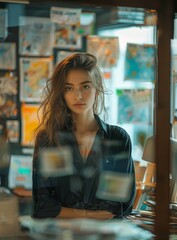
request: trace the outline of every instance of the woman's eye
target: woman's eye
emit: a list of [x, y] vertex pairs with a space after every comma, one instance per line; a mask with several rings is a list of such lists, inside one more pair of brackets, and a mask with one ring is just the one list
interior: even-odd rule
[[85, 85], [83, 86], [84, 90], [90, 89], [90, 86], [89, 85]]
[[66, 93], [67, 92], [72, 90], [72, 87], [67, 86], [65, 89]]

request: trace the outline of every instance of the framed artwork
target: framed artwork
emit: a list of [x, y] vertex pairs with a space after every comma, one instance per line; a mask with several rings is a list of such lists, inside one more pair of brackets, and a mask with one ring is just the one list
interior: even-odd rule
[[17, 79], [11, 71], [0, 76], [0, 118], [13, 118], [17, 116]]
[[37, 127], [39, 123], [38, 115], [37, 115], [39, 107], [39, 104], [30, 104], [22, 103], [21, 110], [21, 144], [24, 146], [33, 146], [34, 144], [34, 131]]
[[79, 32], [79, 26], [67, 25], [61, 25], [56, 23], [55, 26], [55, 33], [54, 46], [55, 48], [75, 50], [76, 49], [82, 49], [83, 44], [82, 41], [82, 36]]
[[150, 89], [117, 89], [118, 101], [118, 122], [122, 124], [123, 123], [144, 123], [148, 124], [152, 122], [152, 90]]
[[50, 76], [52, 72], [53, 67], [53, 63], [51, 58], [21, 58], [20, 61], [20, 97], [21, 101], [28, 102], [40, 102], [41, 100], [41, 94], [44, 87], [46, 83], [46, 81]]
[[52, 51], [54, 42], [54, 23], [51, 22], [49, 18], [35, 17], [22, 17], [22, 15], [19, 19], [19, 54], [27, 56], [48, 56], [52, 55]]
[[141, 44], [137, 44], [127, 43], [126, 53], [125, 58], [125, 73], [124, 78], [125, 80], [138, 81], [140, 82], [145, 81], [150, 82], [154, 82], [156, 78], [155, 73], [155, 68], [156, 60], [155, 62], [156, 56], [156, 49], [155, 45]]
[[3, 70], [14, 70], [16, 67], [16, 44], [14, 43], [0, 43], [0, 69]]
[[98, 61], [98, 65], [103, 68], [111, 68], [117, 65], [119, 54], [119, 44], [118, 37], [108, 37], [96, 36], [92, 35], [94, 36], [87, 36], [87, 52], [96, 56]]

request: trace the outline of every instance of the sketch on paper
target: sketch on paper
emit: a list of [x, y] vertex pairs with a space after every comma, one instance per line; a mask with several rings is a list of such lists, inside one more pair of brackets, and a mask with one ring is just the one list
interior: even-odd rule
[[53, 64], [51, 58], [21, 58], [20, 61], [20, 83], [21, 81], [20, 87], [21, 92], [20, 97], [21, 101], [31, 102], [35, 101], [36, 102], [40, 102], [42, 97], [41, 95], [42, 91], [45, 86], [47, 79], [49, 78], [52, 71]]
[[80, 25], [80, 21], [81, 9], [68, 8], [56, 7], [51, 7], [50, 12], [50, 18], [52, 22], [57, 23], [61, 25]]
[[132, 184], [132, 176], [124, 173], [115, 172], [111, 171], [103, 171], [100, 176], [98, 188], [96, 194], [99, 198], [108, 200], [113, 201], [117, 201], [126, 202], [130, 197], [130, 195], [131, 191], [130, 191]]
[[81, 49], [82, 47], [82, 37], [80, 33], [79, 35], [79, 27], [74, 25], [73, 26], [69, 25], [63, 25], [55, 24], [55, 37], [54, 44], [56, 48], [69, 49]]
[[6, 73], [2, 76], [0, 76], [0, 118], [13, 118], [17, 116], [17, 78], [11, 73]]
[[22, 122], [21, 133], [21, 144], [24, 145], [29, 146], [33, 146], [34, 144], [34, 131], [37, 127], [39, 123], [39, 121], [37, 113], [39, 108], [39, 104], [29, 104], [23, 103], [21, 109]]
[[40, 158], [41, 174], [45, 177], [50, 175], [52, 177], [64, 176], [73, 174], [73, 163], [72, 148], [71, 148], [68, 146], [62, 146], [61, 148], [59, 147], [56, 148], [56, 147], [46, 149], [46, 148], [41, 151], [40, 154]]
[[9, 70], [14, 70], [16, 67], [16, 44], [14, 43], [0, 43], [0, 69]]
[[98, 61], [98, 65], [103, 68], [111, 68], [117, 65], [119, 54], [119, 44], [118, 37], [109, 37], [91, 36], [87, 36], [87, 52], [96, 56]]
[[15, 120], [7, 120], [6, 123], [7, 135], [9, 142], [18, 142], [19, 140], [19, 121]]
[[118, 122], [121, 123], [151, 123], [152, 112], [152, 90], [148, 89], [130, 89], [119, 89], [117, 90], [118, 100]]
[[20, 17], [19, 30], [19, 52], [21, 55], [32, 56], [48, 56], [52, 55], [53, 46], [54, 42], [54, 25], [48, 18], [36, 17]]
[[139, 81], [143, 81], [154, 82], [156, 77], [155, 76], [155, 61], [156, 49], [154, 45], [141, 44], [137, 44], [127, 43], [126, 53], [125, 58], [125, 77], [124, 75], [125, 80]]

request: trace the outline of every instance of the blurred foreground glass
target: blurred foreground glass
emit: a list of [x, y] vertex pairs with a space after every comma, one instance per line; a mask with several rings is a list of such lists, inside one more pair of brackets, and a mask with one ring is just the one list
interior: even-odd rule
[[18, 205], [18, 201], [17, 197], [13, 196], [8, 190], [2, 187], [1, 186], [0, 199], [0, 236], [10, 236], [10, 237], [19, 231], [18, 219], [19, 213]]

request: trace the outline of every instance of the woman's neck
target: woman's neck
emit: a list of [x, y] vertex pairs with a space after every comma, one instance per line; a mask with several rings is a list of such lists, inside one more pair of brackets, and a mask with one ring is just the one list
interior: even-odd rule
[[87, 115], [80, 115], [74, 116], [74, 132], [80, 135], [83, 135], [90, 132], [96, 131], [98, 127], [97, 124], [96, 120], [95, 119], [94, 114], [90, 114], [89, 116]]
[[95, 139], [96, 133], [98, 129], [98, 125], [93, 113], [89, 115], [87, 113], [87, 116], [83, 115], [81, 117], [80, 115], [75, 118], [74, 116], [74, 133], [77, 140], [78, 145], [81, 156], [84, 162], [86, 161]]

